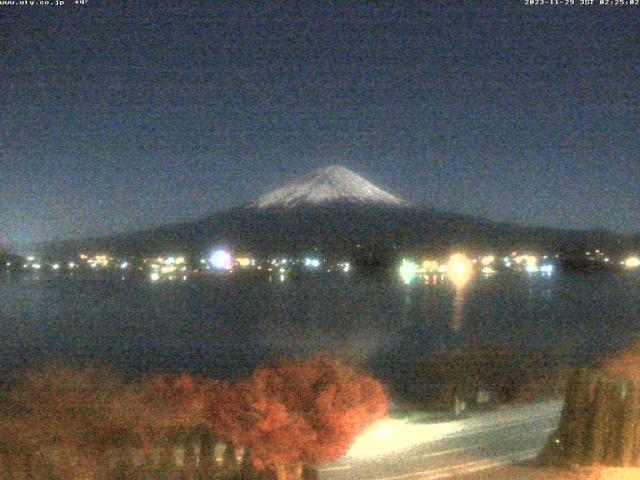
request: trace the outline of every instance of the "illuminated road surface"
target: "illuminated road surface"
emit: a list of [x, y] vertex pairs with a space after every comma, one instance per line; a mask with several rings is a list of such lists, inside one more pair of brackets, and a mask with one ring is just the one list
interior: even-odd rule
[[358, 439], [347, 455], [340, 462], [323, 466], [320, 470], [322, 480], [429, 480], [451, 478], [463, 478], [468, 474], [526, 460], [536, 456], [557, 426], [561, 411], [561, 402], [554, 401], [506, 409], [476, 416], [459, 421], [433, 424], [414, 424], [397, 420], [385, 420], [374, 426]]

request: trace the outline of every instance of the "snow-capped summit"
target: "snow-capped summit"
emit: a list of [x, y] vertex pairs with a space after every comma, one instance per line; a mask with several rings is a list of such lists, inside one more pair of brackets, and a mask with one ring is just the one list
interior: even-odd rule
[[340, 165], [333, 165], [312, 172], [287, 185], [260, 197], [253, 205], [259, 208], [288, 208], [306, 205], [314, 205], [337, 202], [364, 204], [381, 204], [391, 206], [401, 206], [406, 205], [405, 201], [377, 187], [359, 175]]

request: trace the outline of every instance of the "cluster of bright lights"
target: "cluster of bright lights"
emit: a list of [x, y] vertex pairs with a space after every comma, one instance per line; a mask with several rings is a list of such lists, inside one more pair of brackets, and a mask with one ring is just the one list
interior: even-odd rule
[[421, 269], [421, 273], [430, 273], [437, 272], [440, 266], [438, 262], [434, 260], [429, 259], [422, 261]]
[[318, 258], [310, 257], [306, 257], [304, 260], [304, 265], [309, 268], [315, 268], [313, 269], [320, 267], [321, 262]]
[[[457, 253], [453, 255], [446, 262], [441, 263], [433, 259], [423, 259], [419, 266], [404, 258], [399, 267], [399, 273], [402, 280], [405, 284], [410, 284], [416, 276], [421, 276], [426, 284], [435, 284], [440, 279], [448, 278], [457, 288], [463, 288], [476, 272], [481, 272], [485, 277], [496, 274], [503, 268], [511, 268], [530, 273], [542, 273], [548, 276], [556, 270], [548, 255], [540, 257], [533, 254], [520, 254], [514, 251], [508, 256], [498, 258], [492, 254], [470, 258], [465, 253]], [[545, 263], [540, 264], [541, 260]]]
[[288, 258], [284, 258], [278, 259], [275, 258], [271, 260], [271, 264], [275, 266], [286, 265], [289, 263], [289, 259]]
[[255, 260], [251, 258], [247, 257], [239, 257], [235, 259], [235, 261], [236, 265], [242, 268], [247, 268], [251, 266], [255, 266]]
[[88, 258], [86, 259], [87, 263], [92, 267], [90, 268], [108, 267], [110, 259], [107, 255], [95, 255], [94, 257]]
[[150, 264], [151, 272], [149, 276], [150, 280], [155, 282], [162, 279], [165, 280], [176, 280], [177, 276], [181, 275], [183, 279], [186, 279], [186, 274], [187, 270], [186, 261], [184, 256], [169, 256], [167, 257], [160, 257], [156, 259]]

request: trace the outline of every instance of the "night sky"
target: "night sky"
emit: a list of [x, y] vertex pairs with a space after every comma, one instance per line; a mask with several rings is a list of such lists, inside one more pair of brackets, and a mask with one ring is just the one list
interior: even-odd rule
[[525, 224], [632, 232], [640, 230], [640, 7], [526, 7], [523, 0], [368, 4], [328, 2], [289, 4], [233, 7], [243, 2], [106, 2], [91, 0], [85, 8], [0, 6], [0, 240], [14, 244], [94, 235], [181, 221], [239, 205], [316, 168], [339, 162], [393, 193], [418, 204]]

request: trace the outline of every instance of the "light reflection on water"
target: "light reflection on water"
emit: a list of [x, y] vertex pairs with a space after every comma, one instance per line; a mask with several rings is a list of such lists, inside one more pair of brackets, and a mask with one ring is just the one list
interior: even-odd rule
[[312, 275], [269, 283], [265, 277], [239, 278], [219, 277], [198, 281], [156, 284], [116, 279], [42, 278], [0, 282], [0, 367], [15, 368], [57, 359], [104, 363], [120, 368], [146, 370], [173, 368], [231, 374], [244, 372], [263, 362], [290, 356], [309, 356], [326, 353], [369, 365], [403, 366], [422, 356], [467, 346], [486, 345], [517, 349], [532, 348], [560, 351], [576, 359], [587, 358], [628, 344], [640, 330], [640, 277], [621, 274], [592, 276], [500, 274], [489, 276], [477, 276], [455, 284], [438, 276], [404, 286], [395, 276], [377, 278]]

